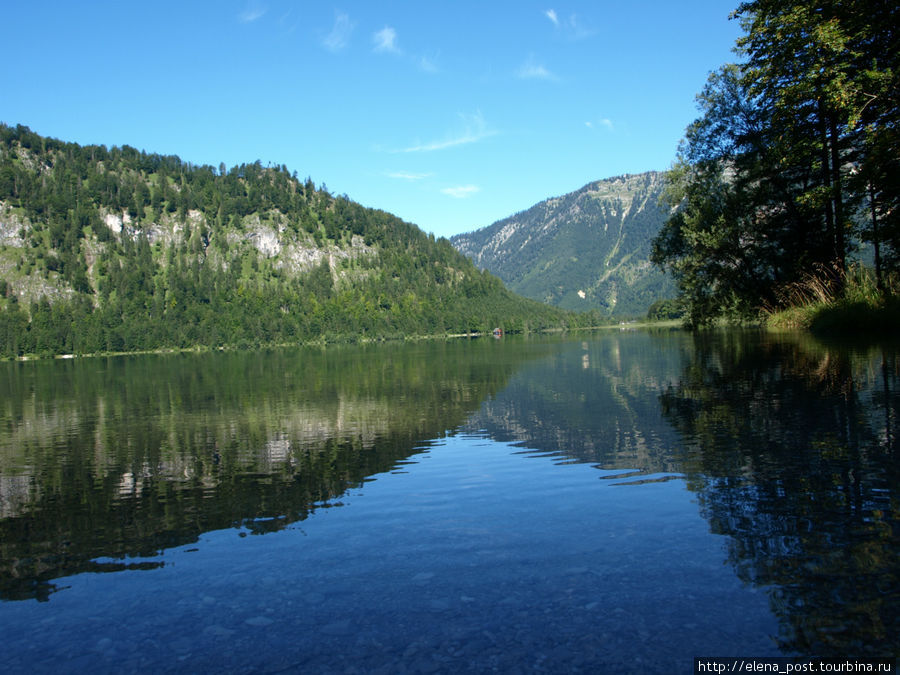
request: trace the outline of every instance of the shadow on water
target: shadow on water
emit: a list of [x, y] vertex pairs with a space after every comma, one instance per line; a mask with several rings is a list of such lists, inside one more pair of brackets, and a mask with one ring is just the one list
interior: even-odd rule
[[496, 344], [478, 341], [220, 354], [147, 356], [48, 362], [0, 364], [0, 424], [4, 430], [0, 444], [0, 599], [47, 599], [57, 588], [53, 580], [77, 573], [161, 567], [158, 555], [163, 549], [193, 543], [203, 532], [237, 526], [254, 535], [284, 528], [319, 508], [338, 505], [342, 493], [426, 450], [430, 442], [463, 422], [487, 397], [502, 389], [511, 373], [545, 347], [538, 345], [499, 357]]

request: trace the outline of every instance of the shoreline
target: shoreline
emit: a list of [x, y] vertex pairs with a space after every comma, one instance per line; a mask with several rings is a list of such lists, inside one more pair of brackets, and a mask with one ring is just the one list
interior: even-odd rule
[[[126, 356], [248, 351], [297, 347], [324, 347], [329, 345], [350, 344], [368, 344], [394, 342], [408, 342], [428, 340], [464, 339], [494, 337], [491, 332], [466, 332], [435, 335], [412, 335], [381, 338], [341, 336], [331, 339], [321, 339], [291, 343], [278, 343], [249, 346], [226, 345], [214, 346], [197, 345], [183, 348], [167, 347], [151, 350], [140, 350], [132, 351], [53, 354], [45, 356], [29, 354], [11, 358], [0, 359], [0, 362], [26, 362]], [[573, 332], [589, 332], [614, 329], [625, 330], [652, 328], [682, 328], [679, 320], [669, 320], [657, 322], [642, 320], [634, 320], [595, 326], [560, 327], [524, 332], [504, 332], [503, 336], [540, 335], [549, 335]]]

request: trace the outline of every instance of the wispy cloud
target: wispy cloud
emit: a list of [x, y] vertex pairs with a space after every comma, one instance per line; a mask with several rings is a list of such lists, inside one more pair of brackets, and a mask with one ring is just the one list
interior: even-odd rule
[[322, 43], [327, 49], [333, 52], [337, 52], [342, 50], [348, 45], [354, 26], [350, 19], [348, 14], [341, 12], [336, 12], [334, 24], [331, 31], [323, 38]]
[[516, 76], [521, 79], [536, 79], [550, 81], [558, 81], [559, 79], [555, 74], [550, 71], [542, 64], [535, 61], [533, 57], [530, 57], [516, 72]]
[[397, 38], [397, 32], [391, 27], [387, 26], [373, 35], [374, 52], [391, 53], [399, 54], [402, 52], [396, 44]]
[[251, 23], [256, 21], [266, 14], [268, 7], [257, 1], [248, 3], [243, 11], [238, 16], [238, 20], [243, 23]]
[[575, 13], [571, 14], [565, 19], [561, 19], [554, 10], [546, 10], [545, 14], [562, 36], [567, 39], [575, 41], [587, 38], [593, 36], [596, 31], [585, 25]]
[[401, 172], [390, 172], [385, 175], [391, 178], [413, 181], [421, 180], [432, 176], [432, 173], [417, 173], [405, 172], [399, 171]]
[[417, 62], [419, 69], [423, 72], [431, 74], [437, 73], [439, 70], [435, 59], [427, 56], [420, 56]]
[[601, 127], [609, 131], [614, 131], [614, 126], [613, 121], [608, 118], [602, 118], [595, 121], [589, 121], [585, 122], [585, 126], [586, 126], [590, 129]]
[[462, 199], [467, 198], [479, 192], [480, 188], [474, 185], [465, 185], [461, 186], [448, 187], [441, 189], [442, 193], [457, 199]]
[[278, 20], [279, 25], [280, 25], [285, 33], [293, 33], [297, 28], [299, 21], [293, 15], [293, 8], [289, 8]]
[[442, 139], [424, 143], [420, 143], [395, 151], [405, 153], [428, 152], [441, 150], [477, 142], [496, 134], [497, 132], [489, 128], [480, 112], [473, 115], [459, 114], [463, 121], [463, 129]]

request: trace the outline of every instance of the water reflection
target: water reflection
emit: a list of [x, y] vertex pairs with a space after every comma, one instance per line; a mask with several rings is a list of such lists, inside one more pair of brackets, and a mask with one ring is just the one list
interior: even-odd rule
[[900, 477], [898, 470], [896, 428], [900, 405], [896, 350], [872, 348], [858, 351], [829, 347], [795, 336], [769, 336], [755, 340], [733, 333], [698, 336], [680, 381], [661, 395], [662, 409], [684, 438], [679, 459], [713, 531], [729, 537], [729, 560], [744, 581], [769, 589], [773, 609], [781, 619], [783, 648], [789, 652], [827, 656], [871, 654], [896, 657], [900, 652]]
[[[529, 348], [499, 359], [494, 341], [484, 341], [242, 354], [171, 355], [0, 365], [4, 394], [0, 400], [0, 423], [5, 430], [0, 441], [0, 599], [45, 599], [57, 588], [53, 580], [73, 573], [129, 569], [125, 556], [149, 557], [166, 548], [193, 542], [203, 532], [240, 525], [255, 533], [278, 530], [339, 498], [347, 489], [390, 469], [464, 421], [482, 400], [502, 388], [521, 360], [534, 357]], [[145, 560], [141, 568], [162, 564]]]
[[552, 453], [561, 461], [591, 462], [604, 470], [620, 470], [605, 475], [646, 481], [651, 475], [680, 473], [682, 467], [672, 449], [678, 437], [660, 411], [658, 394], [679, 378], [683, 361], [690, 349], [690, 335], [677, 330], [604, 333], [602, 337], [562, 344], [549, 357], [524, 364], [501, 393], [484, 404], [477, 415], [471, 418], [466, 428], [471, 434], [484, 429], [494, 440], [519, 443], [531, 453]]
[[549, 358], [525, 364], [500, 394], [486, 403], [470, 421], [469, 430], [484, 429], [497, 440], [518, 442], [528, 455], [554, 455], [561, 462], [590, 462], [617, 485], [636, 485], [682, 478], [698, 498], [701, 513], [714, 533], [728, 537], [728, 559], [742, 580], [767, 591], [781, 623], [780, 645], [786, 653], [825, 656], [867, 655], [900, 656], [900, 475], [897, 434], [900, 403], [897, 352], [895, 347], [855, 349], [824, 345], [806, 336], [732, 330], [694, 335], [664, 332], [620, 335], [566, 345]]
[[[490, 583], [478, 593], [508, 605], [491, 605], [498, 628], [514, 613], [520, 627], [515, 644], [532, 644], [547, 622], [545, 608], [568, 603], [574, 609], [556, 624], [584, 637], [600, 624], [610, 636], [590, 638], [598, 659], [607, 642], [635, 651], [657, 631], [688, 641], [697, 617], [749, 612], [749, 604], [723, 608], [718, 586], [696, 589], [689, 559], [702, 548], [717, 570], [721, 554], [749, 588], [766, 592], [780, 624], [779, 644], [785, 653], [826, 656], [900, 655], [900, 470], [897, 460], [900, 373], [895, 348], [847, 349], [795, 336], [733, 331], [692, 335], [677, 331], [605, 333], [582, 340], [492, 340], [243, 354], [189, 355], [21, 364], [0, 366], [0, 425], [0, 599], [47, 598], [65, 576], [78, 572], [149, 568], [162, 563], [159, 550], [192, 543], [205, 531], [236, 527], [249, 534], [281, 530], [323, 507], [340, 504], [349, 489], [376, 478], [367, 506], [347, 515], [345, 537], [330, 543], [304, 578], [331, 579], [337, 595], [358, 601], [361, 587], [373, 598], [388, 585], [396, 607], [376, 635], [387, 635], [408, 612], [441, 613], [440, 631], [462, 634], [442, 613], [453, 613], [475, 635], [482, 635], [485, 613], [468, 615], [469, 588], [491, 569]], [[394, 533], [398, 555], [372, 580], [367, 560], [386, 532]], [[760, 617], [746, 623], [752, 633], [713, 644], [769, 644]], [[594, 618], [599, 598], [634, 612], [630, 629], [612, 614]], [[440, 439], [444, 439], [439, 472], [415, 461]], [[434, 604], [422, 609], [419, 582], [434, 583]], [[580, 580], [555, 585], [564, 558]], [[351, 585], [321, 560], [350, 565]], [[333, 615], [321, 609], [326, 629], [351, 610], [340, 605]], [[536, 529], [553, 545], [536, 552], [529, 543]], [[378, 474], [409, 471], [408, 475], [388, 484]], [[680, 549], [661, 531], [668, 528], [685, 542]], [[585, 463], [597, 468], [549, 466], [548, 455], [558, 464]], [[521, 446], [514, 463], [502, 442]], [[321, 540], [328, 543], [331, 531], [317, 518]], [[379, 595], [366, 609], [379, 612], [386, 599]], [[514, 495], [522, 511], [504, 511]], [[482, 522], [482, 513], [496, 513], [497, 522]], [[477, 575], [468, 566], [490, 560]], [[242, 581], [255, 601], [255, 584]], [[394, 578], [401, 561], [407, 576]]]

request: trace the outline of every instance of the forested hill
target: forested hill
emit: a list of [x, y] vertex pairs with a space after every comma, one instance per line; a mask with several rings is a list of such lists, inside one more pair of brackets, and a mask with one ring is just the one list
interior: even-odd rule
[[651, 243], [665, 221], [667, 213], [659, 204], [664, 182], [664, 173], [648, 172], [640, 174], [620, 176], [590, 183], [577, 191], [541, 202], [524, 211], [479, 230], [453, 237], [451, 242], [479, 266], [499, 276], [513, 291], [537, 300], [576, 310], [595, 309], [607, 315], [645, 315], [652, 302], [674, 296], [674, 284], [650, 263]]
[[536, 329], [580, 319], [511, 294], [496, 277], [480, 271], [445, 239], [438, 240], [386, 212], [369, 209], [288, 172], [287, 168], [247, 164], [232, 168], [191, 165], [175, 156], [152, 155], [129, 147], [81, 146], [43, 137], [22, 126], [0, 125], [0, 356], [145, 350], [199, 346], [245, 346], [320, 340], [433, 335], [504, 327], [507, 331]]

